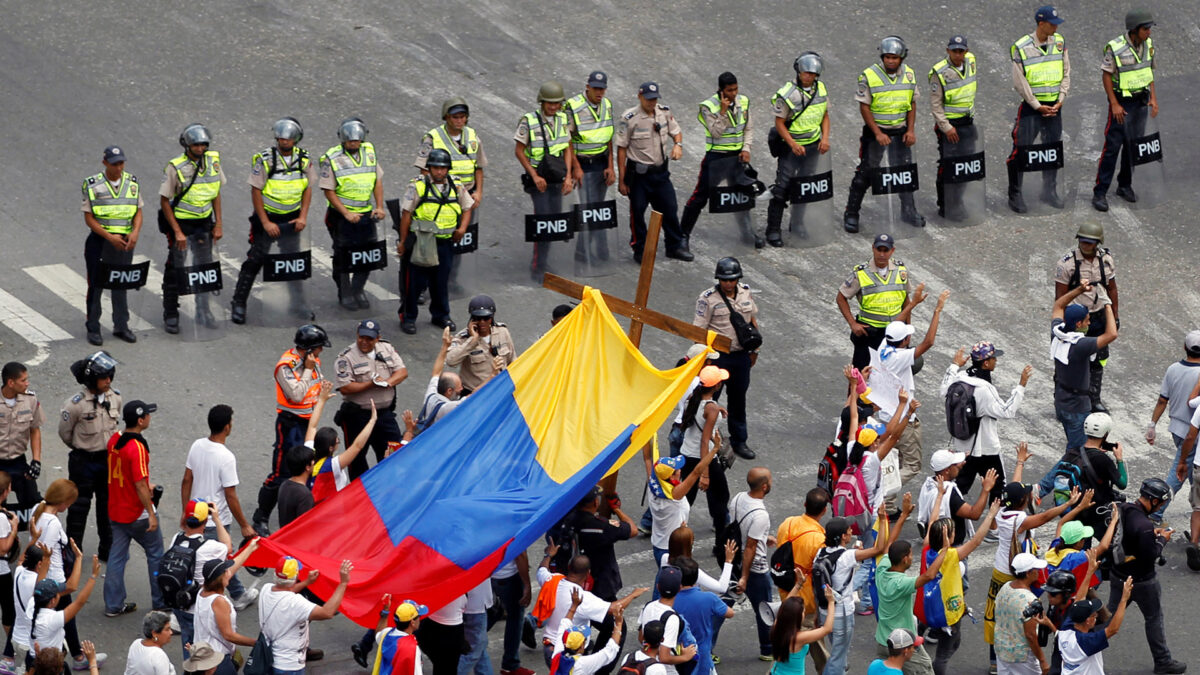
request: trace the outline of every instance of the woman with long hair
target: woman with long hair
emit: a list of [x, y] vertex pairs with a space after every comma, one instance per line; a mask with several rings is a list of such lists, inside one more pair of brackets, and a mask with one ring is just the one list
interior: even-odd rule
[[[720, 578], [714, 578], [701, 569], [696, 586], [702, 590], [722, 595], [728, 591], [732, 573], [732, 560], [738, 549], [736, 541], [728, 540], [725, 547], [722, 571]], [[683, 557], [693, 558], [692, 550], [694, 541], [694, 532], [686, 525], [682, 525], [672, 532], [669, 539], [667, 553], [658, 561], [661, 567], [672, 563], [675, 559]]]
[[802, 630], [804, 615], [804, 600], [799, 596], [806, 578], [799, 567], [795, 567], [796, 583], [777, 611], [775, 621], [771, 629], [772, 658], [774, 662], [769, 675], [804, 675], [806, 658], [811, 644], [823, 639], [832, 633], [834, 622], [835, 596], [830, 586], [825, 587], [826, 619], [822, 625], [814, 629]]
[[204, 582], [195, 604], [193, 644], [207, 643], [215, 653], [222, 655], [221, 660], [213, 672], [217, 675], [236, 675], [237, 671], [232, 655], [237, 645], [253, 648], [256, 639], [240, 634], [237, 630], [237, 611], [225, 593], [230, 579], [258, 547], [258, 539], [254, 538], [233, 560], [214, 559], [206, 562], [202, 570]]
[[[701, 459], [710, 447], [719, 447], [721, 442], [716, 425], [719, 418], [726, 415], [726, 409], [715, 402], [729, 376], [729, 372], [716, 366], [705, 366], [699, 373], [699, 383], [692, 392], [683, 410], [681, 428], [683, 435], [680, 451], [685, 461], [681, 475], [685, 479], [699, 469], [701, 473], [700, 478], [687, 492], [687, 498], [690, 505], [694, 504], [699, 490], [705, 490], [709, 514], [718, 540], [725, 527], [728, 516], [729, 488], [725, 473], [725, 467], [718, 458], [705, 469], [700, 469]], [[714, 543], [713, 555], [716, 559], [721, 560], [719, 544]]]

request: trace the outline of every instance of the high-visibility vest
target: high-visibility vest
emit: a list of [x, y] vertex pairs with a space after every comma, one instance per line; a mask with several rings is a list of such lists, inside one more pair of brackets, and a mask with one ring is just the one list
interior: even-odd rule
[[866, 80], [870, 88], [872, 98], [870, 108], [876, 124], [882, 127], [896, 127], [905, 124], [908, 112], [912, 109], [916, 86], [914, 71], [908, 66], [902, 64], [894, 79], [888, 76], [880, 64], [875, 64], [863, 71], [862, 75]]
[[[1148, 38], [1144, 45], [1144, 60], [1128, 39], [1128, 35], [1123, 35], [1107, 43], [1105, 49], [1111, 52], [1115, 71], [1112, 77], [1113, 90], [1118, 96], [1127, 98], [1147, 89], [1154, 80], [1153, 67], [1153, 49], [1152, 40]], [[1123, 60], [1132, 57], [1132, 62], [1126, 64]]]
[[307, 171], [311, 162], [307, 152], [297, 147], [293, 149], [291, 156], [285, 156], [280, 153], [277, 147], [273, 146], [258, 153], [252, 158], [252, 167], [261, 160], [263, 169], [266, 173], [266, 181], [261, 191], [264, 209], [271, 213], [284, 214], [293, 212], [300, 208], [304, 192], [308, 187]]
[[703, 110], [707, 109], [710, 113], [720, 116], [720, 105], [719, 94], [715, 94], [700, 104], [701, 109], [698, 113], [698, 118], [705, 129], [705, 150], [730, 151], [740, 151], [744, 145], [745, 130], [748, 118], [749, 101], [747, 97], [739, 94], [735, 106], [725, 111], [729, 124], [721, 136], [714, 139], [710, 130], [705, 122]]
[[581, 93], [567, 100], [566, 107], [575, 125], [575, 133], [571, 139], [576, 155], [585, 157], [599, 155], [607, 151], [614, 132], [611, 101], [606, 97], [602, 98], [598, 112], [586, 98], [585, 94]]
[[218, 196], [220, 189], [220, 157], [217, 151], [209, 150], [204, 153], [201, 165], [191, 160], [185, 153], [170, 161], [170, 165], [176, 172], [182, 190], [191, 179], [185, 177], [182, 170], [186, 165], [191, 164], [195, 167], [196, 175], [189, 188], [182, 196], [173, 210], [176, 220], [208, 218], [213, 212], [212, 203]]
[[450, 175], [463, 185], [474, 185], [477, 159], [479, 152], [479, 143], [476, 133], [472, 128], [464, 126], [459, 142], [455, 142], [447, 132], [443, 124], [428, 132], [434, 149], [442, 149], [448, 152], [451, 158]]
[[373, 144], [363, 141], [359, 150], [357, 159], [345, 150], [342, 145], [333, 146], [322, 156], [333, 172], [336, 183], [335, 193], [348, 211], [363, 213], [371, 211], [371, 202], [377, 178], [376, 167], [377, 162]]
[[449, 189], [444, 193], [435, 185], [427, 175], [412, 180], [417, 196], [417, 205], [413, 211], [413, 218], [436, 223], [438, 230], [436, 237], [443, 239], [450, 238], [454, 230], [459, 226], [462, 209], [458, 199], [458, 191], [462, 187], [452, 179], [448, 178]]
[[1038, 101], [1051, 103], [1057, 100], [1064, 75], [1064, 63], [1065, 39], [1057, 33], [1053, 37], [1053, 43], [1048, 51], [1044, 51], [1034, 43], [1034, 38], [1030, 35], [1023, 36], [1011, 48], [1012, 59], [1021, 61], [1025, 77]]
[[[310, 418], [319, 397], [321, 388], [321, 378], [318, 379], [307, 389], [303, 398], [300, 402], [291, 402], [284, 394], [276, 379], [275, 384], [275, 389], [277, 400], [277, 412], [289, 412], [303, 418]], [[274, 370], [275, 374], [282, 366], [289, 366], [295, 371], [303, 367], [303, 360], [297, 352], [295, 348], [291, 348], [282, 354], [277, 363]], [[318, 357], [315, 364], [319, 370], [320, 361]], [[297, 380], [300, 374], [296, 374]]]
[[528, 128], [528, 143], [525, 148], [525, 153], [531, 164], [535, 168], [540, 164], [548, 149], [551, 156], [563, 156], [570, 142], [570, 137], [566, 114], [560, 110], [553, 119], [543, 121], [540, 112], [532, 112], [524, 115]]
[[949, 63], [949, 59], [944, 59], [933, 66], [929, 76], [930, 80], [937, 76], [943, 91], [943, 105], [947, 119], [954, 119], [973, 115], [977, 87], [976, 76], [976, 59], [973, 53], [968, 52], [965, 56], [964, 68], [966, 72], [961, 72]]
[[88, 178], [83, 185], [84, 198], [89, 202], [93, 216], [106, 231], [116, 234], [130, 234], [133, 228], [132, 221], [138, 210], [139, 192], [137, 178], [126, 172], [122, 172], [121, 181], [115, 191], [103, 172]]
[[[812, 97], [806, 107], [804, 103], [806, 92], [794, 82], [790, 82], [779, 89], [772, 97], [773, 104], [782, 99], [792, 112], [788, 129], [793, 139], [803, 146], [820, 140], [821, 134], [821, 126], [825, 117], [828, 103], [827, 92], [824, 84], [817, 79]], [[798, 116], [795, 112], [800, 109], [804, 109]]]
[[896, 268], [882, 278], [877, 275], [874, 270], [868, 271], [867, 266], [863, 265], [856, 267], [856, 275], [861, 289], [860, 310], [857, 317], [864, 323], [877, 327], [884, 327], [900, 313], [907, 298], [906, 284], [907, 272], [905, 265], [899, 263]]

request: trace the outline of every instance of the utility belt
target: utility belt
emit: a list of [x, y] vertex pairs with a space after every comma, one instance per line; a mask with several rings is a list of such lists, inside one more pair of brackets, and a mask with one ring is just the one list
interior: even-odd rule
[[309, 419], [296, 414], [289, 411], [277, 409], [277, 415], [280, 421], [290, 424], [299, 425], [303, 424], [307, 425]]
[[973, 115], [968, 114], [962, 117], [952, 118], [946, 118], [952, 127], [957, 128], [973, 125]]
[[93, 455], [101, 455], [107, 453], [107, 448], [103, 448], [95, 450], [89, 450], [73, 446], [69, 446], [71, 453], [83, 453], [90, 456]]
[[1144, 105], [1149, 102], [1149, 88], [1136, 92], [1129, 96], [1124, 96], [1117, 94], [1116, 98], [1120, 104], [1131, 103]]
[[664, 160], [661, 164], [657, 165], [640, 163], [633, 160], [627, 160], [626, 165], [626, 176], [633, 175], [660, 174], [668, 171], [668, 161]]
[[605, 152], [595, 155], [575, 156], [582, 169], [583, 167], [586, 172], [588, 167], [594, 167], [594, 170], [602, 170], [608, 167], [609, 163], [609, 152]]
[[[336, 425], [340, 426], [339, 416], [343, 417], [348, 416], [370, 417], [370, 409], [348, 400], [344, 400], [335, 415], [334, 421]], [[393, 415], [396, 407], [396, 396], [393, 396], [391, 403], [385, 407], [376, 409], [379, 416], [387, 414]]]
[[[176, 218], [176, 221], [185, 236], [190, 236], [198, 232], [207, 232], [212, 230], [214, 226], [213, 214], [199, 218]], [[159, 232], [165, 235], [171, 235], [173, 232], [164, 210], [159, 209], [157, 218]]]

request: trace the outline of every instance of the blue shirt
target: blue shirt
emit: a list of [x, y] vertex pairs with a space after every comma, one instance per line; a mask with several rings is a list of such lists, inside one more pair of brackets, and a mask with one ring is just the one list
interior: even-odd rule
[[696, 640], [697, 652], [695, 675], [704, 675], [712, 671], [711, 648], [712, 650], [714, 621], [725, 616], [728, 609], [727, 605], [715, 594], [692, 586], [681, 590], [676, 596], [673, 610], [683, 617]]
[[902, 670], [889, 667], [885, 663], [883, 659], [877, 659], [868, 666], [867, 675], [902, 675]]

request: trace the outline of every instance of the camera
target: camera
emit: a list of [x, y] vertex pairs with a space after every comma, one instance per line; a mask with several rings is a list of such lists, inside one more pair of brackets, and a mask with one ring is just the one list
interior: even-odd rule
[[1023, 611], [1021, 617], [1024, 622], [1044, 614], [1044, 610], [1043, 606], [1039, 600], [1032, 600], [1029, 604]]

